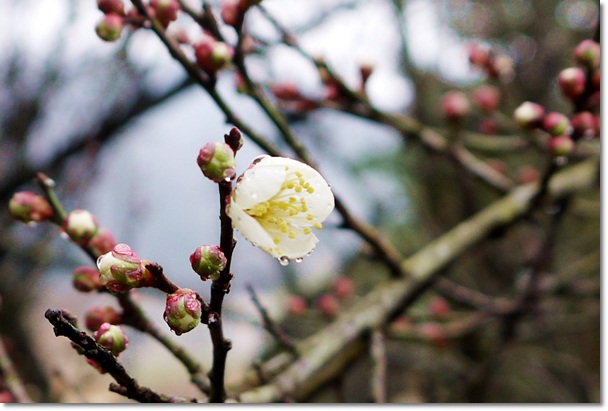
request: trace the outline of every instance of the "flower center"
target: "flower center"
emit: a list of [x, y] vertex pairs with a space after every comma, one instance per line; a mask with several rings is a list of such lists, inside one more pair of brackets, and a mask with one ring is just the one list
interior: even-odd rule
[[295, 239], [299, 232], [306, 235], [311, 233], [311, 226], [318, 229], [322, 228], [321, 224], [313, 214], [309, 213], [309, 209], [305, 198], [316, 191], [303, 177], [301, 172], [288, 173], [287, 177], [280, 190], [276, 195], [267, 201], [259, 203], [244, 211], [257, 220], [267, 231], [273, 235], [273, 242], [278, 245], [281, 241], [281, 237], [286, 235], [290, 239]]

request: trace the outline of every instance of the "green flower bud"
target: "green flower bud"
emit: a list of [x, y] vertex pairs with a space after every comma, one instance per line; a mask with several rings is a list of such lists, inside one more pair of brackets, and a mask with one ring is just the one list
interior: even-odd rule
[[190, 289], [185, 288], [179, 289], [174, 293], [167, 295], [165, 312], [164, 313], [164, 319], [172, 330], [178, 335], [188, 332], [195, 328], [200, 322], [202, 313], [201, 302], [196, 292]]
[[120, 293], [125, 292], [131, 289], [144, 286], [147, 282], [146, 271], [139, 258], [127, 244], [119, 244], [114, 247], [112, 251], [100, 256], [97, 261], [97, 265], [100, 273], [100, 283], [113, 293]]
[[114, 356], [118, 356], [123, 351], [127, 348], [129, 340], [122, 327], [108, 323], [103, 323], [98, 330], [94, 332], [93, 336], [96, 342], [111, 352]]
[[44, 197], [25, 191], [16, 193], [13, 195], [9, 202], [9, 212], [13, 218], [26, 223], [48, 220], [54, 215], [53, 210], [51, 206]]
[[235, 167], [234, 152], [228, 144], [216, 142], [210, 142], [200, 149], [197, 159], [198, 164], [205, 176], [214, 181], [219, 183], [223, 180], [229, 180], [235, 177]]
[[218, 245], [204, 245], [197, 248], [194, 253], [191, 254], [190, 261], [192, 268], [201, 278], [204, 281], [210, 278], [213, 280], [217, 280], [222, 270], [226, 267], [227, 259]]
[[99, 274], [98, 270], [92, 267], [88, 266], [80, 266], [75, 269], [72, 273], [73, 282], [73, 286], [78, 290], [84, 292], [99, 291], [105, 287], [100, 283]]
[[68, 214], [62, 226], [63, 230], [69, 237], [74, 242], [81, 245], [86, 245], [91, 238], [97, 233], [99, 226], [97, 220], [93, 214], [85, 210], [74, 210]]

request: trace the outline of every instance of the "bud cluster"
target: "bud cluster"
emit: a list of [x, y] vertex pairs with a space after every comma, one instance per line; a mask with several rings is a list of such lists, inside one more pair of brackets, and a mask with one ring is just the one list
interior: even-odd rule
[[126, 17], [124, 5], [122, 0], [97, 0], [98, 9], [105, 14], [97, 24], [95, 28], [96, 33], [100, 39], [109, 42], [113, 42], [117, 40], [121, 37], [125, 24], [125, 17]]
[[468, 59], [472, 66], [480, 70], [490, 78], [504, 81], [508, 81], [514, 76], [513, 61], [509, 56], [499, 53], [488, 47], [478, 43], [472, 42], [467, 45]]

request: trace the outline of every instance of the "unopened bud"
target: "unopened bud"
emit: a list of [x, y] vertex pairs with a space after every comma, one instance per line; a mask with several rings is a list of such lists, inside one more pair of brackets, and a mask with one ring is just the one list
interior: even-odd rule
[[54, 214], [52, 207], [44, 197], [35, 194], [31, 192], [24, 191], [15, 193], [9, 201], [9, 212], [12, 217], [20, 221], [27, 223], [35, 221], [44, 221], [50, 219]]
[[302, 315], [307, 309], [308, 305], [306, 301], [302, 296], [296, 295], [290, 295], [287, 304], [288, 312], [292, 315], [297, 316]]
[[235, 154], [242, 147], [244, 142], [242, 136], [241, 131], [236, 128], [232, 128], [228, 134], [224, 136], [225, 141], [230, 147], [233, 151]]
[[600, 55], [601, 49], [600, 44], [590, 39], [586, 39], [581, 42], [574, 50], [574, 57], [577, 62], [582, 65], [590, 69], [595, 69], [600, 67]]
[[110, 42], [118, 40], [121, 36], [122, 32], [124, 28], [124, 18], [116, 14], [106, 14], [102, 19], [97, 25], [95, 29], [96, 33], [98, 37], [105, 41]]
[[231, 26], [236, 27], [241, 18], [240, 0], [222, 0], [219, 5], [220, 10], [220, 14], [223, 20], [226, 24]]
[[192, 268], [201, 278], [204, 281], [210, 278], [215, 281], [219, 278], [221, 271], [227, 266], [227, 259], [218, 245], [204, 245], [197, 248], [190, 256], [190, 261]]
[[553, 136], [564, 135], [571, 133], [571, 128], [570, 121], [567, 116], [562, 113], [556, 112], [549, 112], [545, 117], [543, 121], [543, 129], [545, 130]]
[[89, 241], [87, 245], [95, 255], [101, 255], [109, 252], [116, 246], [116, 242], [112, 233], [112, 232], [104, 228], [100, 228], [97, 232]]
[[489, 118], [489, 117], [481, 120], [478, 126], [478, 131], [482, 133], [492, 135], [497, 133], [498, 131], [498, 122], [493, 118]]
[[123, 351], [127, 348], [129, 340], [121, 326], [115, 325], [108, 323], [103, 323], [98, 330], [94, 332], [93, 336], [96, 342], [111, 352], [114, 356], [118, 356]]
[[206, 177], [218, 183], [224, 180], [229, 180], [235, 177], [235, 167], [234, 152], [228, 144], [217, 142], [210, 142], [200, 149], [197, 159], [197, 163]]
[[154, 11], [154, 15], [156, 19], [163, 27], [167, 27], [169, 23], [176, 20], [180, 9], [180, 5], [178, 0], [150, 0], [150, 6]]
[[468, 98], [462, 91], [453, 90], [444, 94], [441, 100], [441, 105], [443, 113], [447, 120], [454, 122], [457, 122], [461, 120], [469, 113], [470, 105]]
[[513, 116], [515, 120], [522, 128], [527, 129], [532, 129], [541, 125], [545, 114], [545, 109], [540, 105], [532, 102], [526, 101], [518, 106], [516, 110], [514, 111]]
[[200, 67], [210, 73], [214, 73], [216, 72], [225, 66], [232, 60], [233, 54], [232, 48], [227, 44], [217, 40], [205, 32], [199, 41], [199, 42], [194, 45], [194, 50], [197, 63]]
[[525, 165], [520, 168], [517, 173], [518, 181], [522, 184], [526, 184], [538, 181], [540, 180], [540, 174], [537, 169], [529, 165]]
[[97, 0], [97, 5], [99, 10], [106, 14], [115, 14], [120, 16], [124, 16], [125, 12], [124, 5], [122, 0]]
[[103, 323], [118, 324], [122, 322], [121, 316], [117, 310], [116, 311], [113, 307], [107, 306], [101, 307], [94, 307], [88, 310], [85, 315], [85, 326], [91, 331], [97, 331]]
[[86, 210], [74, 210], [67, 215], [65, 220], [62, 225], [62, 229], [69, 237], [74, 242], [81, 245], [85, 245], [97, 232], [99, 228], [99, 225], [95, 216]]
[[497, 78], [505, 80], [509, 80], [513, 77], [514, 73], [513, 62], [511, 58], [507, 56], [502, 54], [494, 55], [488, 65], [488, 75], [493, 78]]
[[112, 251], [102, 255], [97, 259], [97, 264], [100, 274], [100, 283], [113, 293], [120, 293], [125, 292], [133, 288], [142, 287], [147, 283], [146, 270], [142, 265], [140, 259], [128, 245], [122, 243], [115, 246]]
[[302, 96], [298, 87], [295, 83], [291, 82], [283, 82], [270, 85], [270, 90], [273, 95], [279, 99], [290, 101], [302, 99]]
[[575, 148], [575, 144], [573, 140], [568, 136], [564, 135], [554, 137], [550, 140], [548, 145], [550, 151], [553, 156], [558, 157], [565, 157], [569, 155], [573, 152]]
[[72, 274], [73, 286], [78, 290], [84, 292], [98, 291], [104, 289], [104, 286], [100, 283], [98, 270], [92, 267], [88, 266], [80, 266], [73, 270]]
[[595, 134], [595, 121], [594, 117], [592, 113], [587, 111], [577, 113], [572, 116], [571, 123], [573, 130], [572, 134], [574, 138], [589, 137], [593, 137]]
[[577, 67], [570, 67], [561, 71], [558, 77], [558, 83], [563, 94], [572, 101], [575, 101], [578, 97], [582, 95], [585, 89], [586, 80], [586, 76], [583, 70]]
[[339, 299], [345, 299], [353, 295], [355, 291], [355, 287], [353, 282], [351, 278], [346, 276], [338, 276], [334, 281], [332, 285], [335, 296]]
[[483, 85], [476, 88], [473, 92], [473, 101], [476, 106], [480, 108], [483, 112], [487, 113], [491, 113], [495, 111], [500, 103], [500, 92], [496, 87], [488, 85]]
[[322, 294], [317, 300], [316, 304], [319, 309], [321, 313], [328, 317], [333, 318], [338, 314], [339, 308], [339, 303], [337, 299], [334, 295], [330, 294]]
[[431, 299], [428, 304], [430, 313], [434, 316], [438, 318], [443, 318], [447, 316], [451, 310], [450, 303], [443, 297], [438, 296]]
[[487, 47], [477, 43], [473, 42], [467, 45], [467, 50], [469, 61], [473, 66], [480, 68], [484, 67], [488, 64], [490, 56], [490, 49]]
[[201, 302], [196, 292], [190, 289], [185, 288], [179, 289], [174, 293], [167, 295], [166, 304], [164, 315], [164, 319], [172, 330], [178, 335], [188, 332], [195, 328], [200, 322], [202, 313]]

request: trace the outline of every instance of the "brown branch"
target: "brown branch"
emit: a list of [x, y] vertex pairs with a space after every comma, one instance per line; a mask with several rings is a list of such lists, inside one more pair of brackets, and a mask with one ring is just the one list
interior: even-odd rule
[[53, 309], [48, 309], [45, 313], [45, 317], [53, 326], [54, 332], [56, 336], [65, 336], [84, 351], [81, 353], [91, 360], [95, 361], [99, 366], [114, 378], [116, 382], [126, 390], [126, 396], [131, 399], [141, 402], [168, 402], [168, 396], [158, 394], [150, 389], [139, 385], [136, 380], [129, 375], [125, 369], [109, 351], [95, 342], [95, 340], [72, 325], [64, 316], [61, 310]]

